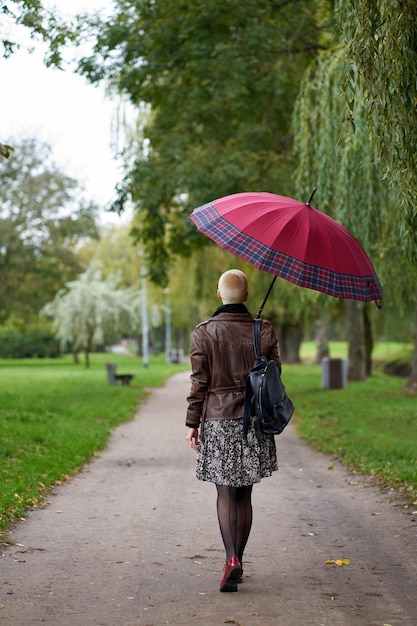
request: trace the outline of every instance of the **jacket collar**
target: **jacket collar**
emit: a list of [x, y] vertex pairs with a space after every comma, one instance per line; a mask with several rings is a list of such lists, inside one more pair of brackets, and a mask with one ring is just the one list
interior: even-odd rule
[[217, 308], [215, 312], [213, 313], [212, 317], [214, 317], [222, 313], [245, 314], [249, 314], [249, 312], [245, 305], [236, 303], [237, 304], [229, 304], [223, 305]]

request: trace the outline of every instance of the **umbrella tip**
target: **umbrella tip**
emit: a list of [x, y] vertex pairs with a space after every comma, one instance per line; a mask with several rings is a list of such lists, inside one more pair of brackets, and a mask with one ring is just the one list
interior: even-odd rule
[[306, 203], [307, 207], [308, 205], [309, 207], [312, 200], [317, 188], [315, 187], [314, 187], [311, 194], [309, 199]]

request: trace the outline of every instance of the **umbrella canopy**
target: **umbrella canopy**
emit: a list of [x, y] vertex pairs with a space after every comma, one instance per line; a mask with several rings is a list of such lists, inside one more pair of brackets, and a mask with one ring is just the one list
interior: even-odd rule
[[190, 217], [200, 231], [217, 243], [220, 247], [233, 253], [258, 268], [300, 286], [319, 291], [335, 297], [366, 301], [375, 301], [377, 305], [382, 296], [381, 285], [371, 262], [364, 249], [348, 230], [324, 213], [310, 206], [310, 202], [304, 203], [287, 197], [265, 192], [245, 192], [224, 197], [194, 209]]

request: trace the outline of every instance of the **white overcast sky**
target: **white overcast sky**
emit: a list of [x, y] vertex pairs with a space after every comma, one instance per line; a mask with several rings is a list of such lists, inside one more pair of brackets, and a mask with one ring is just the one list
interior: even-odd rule
[[[36, 50], [32, 55], [22, 49], [5, 60], [0, 57], [0, 141], [4, 141], [12, 136], [27, 135], [35, 136], [51, 145], [53, 158], [66, 174], [82, 182], [85, 188], [85, 196], [105, 207], [114, 197], [114, 186], [121, 177], [120, 163], [115, 160], [115, 150], [112, 146], [112, 125], [115, 121], [117, 104], [104, 95], [104, 87], [94, 87], [88, 84], [85, 79], [70, 72], [44, 68], [42, 52]], [[111, 10], [111, 0], [55, 0], [54, 4], [60, 11], [73, 13], [99, 9]], [[123, 221], [118, 216], [106, 214], [102, 221], [117, 223]]]

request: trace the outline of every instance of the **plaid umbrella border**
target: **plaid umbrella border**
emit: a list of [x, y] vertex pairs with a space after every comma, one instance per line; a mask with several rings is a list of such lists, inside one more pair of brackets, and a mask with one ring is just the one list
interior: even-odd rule
[[375, 272], [371, 275], [357, 276], [339, 273], [306, 263], [288, 255], [273, 250], [261, 242], [242, 232], [220, 215], [213, 203], [209, 203], [194, 210], [190, 217], [200, 231], [211, 239], [222, 248], [234, 254], [258, 268], [271, 274], [276, 275], [297, 285], [319, 291], [337, 298], [353, 299], [367, 302], [382, 299], [382, 289]]

